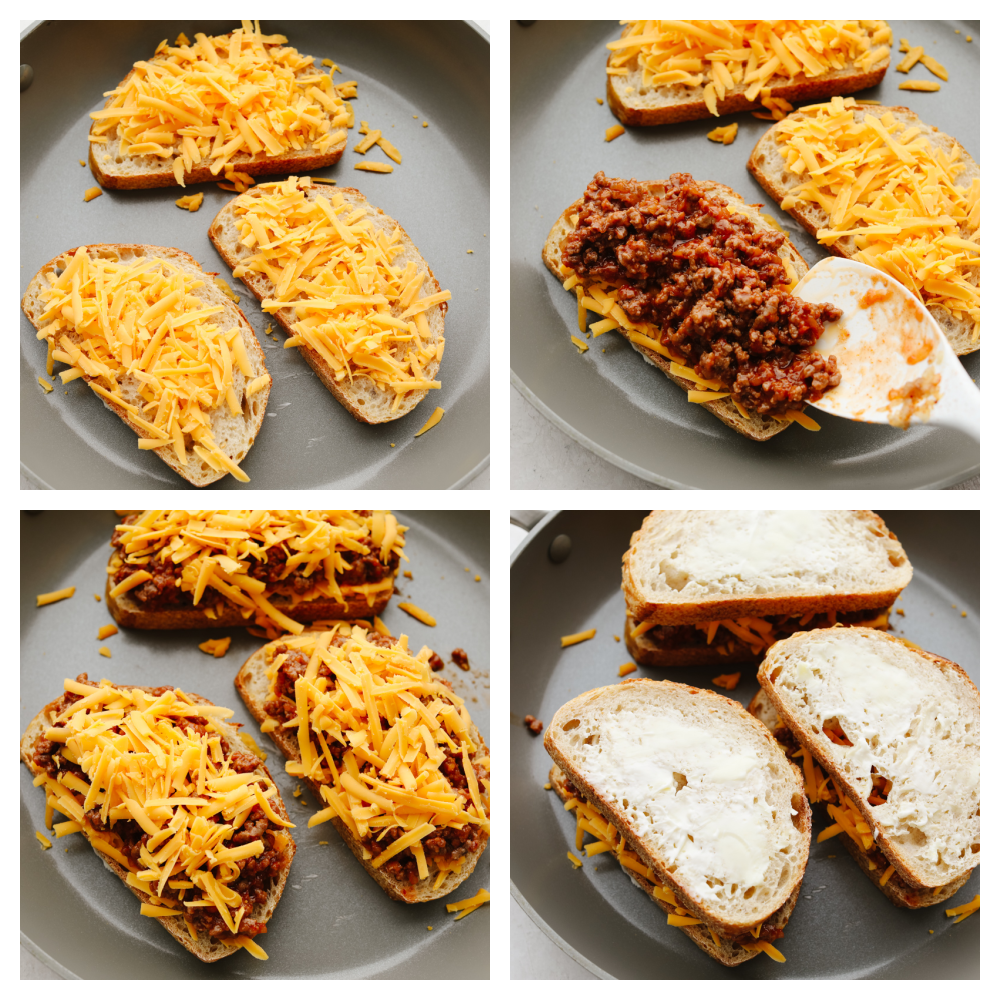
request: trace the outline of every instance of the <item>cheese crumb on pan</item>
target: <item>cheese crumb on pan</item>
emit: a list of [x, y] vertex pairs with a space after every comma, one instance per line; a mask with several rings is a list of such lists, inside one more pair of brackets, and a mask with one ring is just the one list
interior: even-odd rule
[[414, 604], [405, 602], [401, 602], [397, 607], [401, 610], [425, 624], [431, 627], [435, 627], [437, 623], [435, 618], [427, 612]]
[[194, 44], [179, 39], [175, 47], [162, 42], [151, 59], [137, 61], [128, 78], [110, 93], [108, 106], [92, 114], [91, 143], [104, 143], [118, 139], [120, 156], [157, 156], [172, 168], [179, 185], [194, 167], [209, 162], [212, 175], [219, 175], [228, 164], [244, 162], [262, 154], [274, 157], [311, 147], [321, 155], [346, 137], [340, 127], [353, 127], [353, 111], [329, 75], [315, 67], [313, 57], [300, 54], [282, 35], [263, 35], [258, 22], [242, 21], [242, 27], [226, 36], [210, 37], [197, 32]]
[[83, 199], [86, 202], [92, 201], [103, 194], [102, 188], [95, 186], [86, 190]]
[[725, 145], [732, 144], [737, 136], [738, 128], [738, 123], [734, 122], [727, 126], [723, 127], [721, 126], [714, 129], [707, 134], [707, 138], [712, 141], [719, 142]]
[[71, 586], [63, 589], [51, 592], [40, 594], [36, 596], [36, 607], [44, 606], [64, 599], [71, 598], [75, 592], [75, 586]]
[[564, 648], [593, 638], [596, 634], [596, 627], [585, 631], [561, 637], [561, 646]]
[[188, 210], [190, 212], [196, 212], [201, 207], [204, 197], [204, 192], [199, 192], [196, 194], [183, 196], [175, 201], [175, 205], [180, 208]]
[[623, 125], [617, 124], [607, 128], [605, 132], [605, 141], [610, 142], [624, 134], [626, 130]]
[[438, 424], [446, 411], [441, 407], [437, 407], [420, 430], [413, 435], [417, 438]]

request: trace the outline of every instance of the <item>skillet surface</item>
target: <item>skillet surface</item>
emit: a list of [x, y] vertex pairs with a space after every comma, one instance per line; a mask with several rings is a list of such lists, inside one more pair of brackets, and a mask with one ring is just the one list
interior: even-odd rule
[[[565, 856], [573, 848], [575, 823], [554, 792], [543, 790], [552, 763], [540, 738], [531, 737], [521, 720], [529, 713], [548, 723], [559, 706], [582, 692], [618, 682], [618, 665], [631, 661], [623, 640], [624, 598], [620, 590], [621, 558], [645, 512], [559, 512], [546, 516], [514, 554], [511, 569], [511, 620], [518, 623], [511, 636], [511, 876], [514, 895], [534, 922], [579, 963], [603, 979], [979, 978], [979, 928], [966, 920], [956, 927], [939, 906], [913, 912], [895, 908], [870, 882], [836, 839], [813, 846], [798, 901], [779, 948], [788, 960], [784, 965], [759, 957], [734, 969], [725, 969], [667, 924], [664, 913], [631, 884], [616, 862], [601, 854], [576, 871]], [[979, 512], [878, 512], [904, 545], [915, 575], [895, 606], [905, 608], [905, 617], [892, 614], [894, 632], [959, 663], [979, 685]], [[640, 667], [630, 678], [668, 679], [708, 688], [719, 669], [710, 667], [667, 670]], [[746, 666], [736, 691], [722, 692], [746, 705], [758, 688], [754, 666]], [[565, 562], [555, 565], [547, 556], [551, 541], [561, 533], [570, 536], [573, 551]], [[597, 627], [596, 638], [561, 650], [559, 636]], [[980, 891], [978, 867], [950, 906], [969, 901]], [[814, 807], [813, 830], [827, 827], [829, 820]]]
[[[125, 630], [105, 641], [113, 659], [98, 656], [97, 628], [112, 621], [105, 605], [90, 595], [103, 592], [115, 515], [112, 511], [21, 514], [21, 732], [42, 706], [60, 695], [63, 679], [87, 670], [91, 678], [146, 685], [174, 684], [234, 710], [234, 717], [268, 755], [267, 764], [294, 823], [297, 851], [286, 887], [262, 944], [270, 959], [261, 962], [242, 951], [213, 964], [202, 964], [149, 918], [140, 916], [137, 899], [102, 863], [80, 835], [54, 840], [52, 850], [41, 851], [34, 831], [44, 831], [44, 797], [20, 762], [21, 942], [66, 979], [145, 979], [442, 978], [442, 968], [456, 978], [489, 978], [489, 906], [456, 923], [444, 908], [449, 899], [464, 899], [490, 884], [490, 847], [482, 855], [474, 872], [450, 898], [410, 905], [393, 902], [379, 889], [329, 824], [307, 828], [308, 818], [319, 808], [308, 789], [293, 797], [297, 783], [284, 773], [284, 758], [252, 718], [232, 683], [242, 663], [265, 642], [239, 628], [168, 631]], [[447, 663], [442, 675], [464, 699], [485, 740], [489, 743], [489, 515], [481, 512], [406, 512], [398, 516], [408, 526], [406, 552], [414, 579], [397, 578], [403, 596], [392, 599], [383, 619], [394, 634], [408, 634], [412, 648], [430, 645]], [[233, 636], [227, 656], [216, 660], [197, 650], [197, 644], [220, 634]], [[75, 597], [37, 610], [34, 595], [73, 584], [78, 587]], [[434, 613], [438, 627], [428, 628], [398, 609], [398, 601], [408, 599]], [[466, 649], [473, 669], [464, 673], [448, 661], [455, 647]]]
[[[563, 431], [613, 464], [658, 485], [676, 488], [837, 488], [867, 486], [904, 489], [946, 487], [977, 473], [980, 449], [958, 434], [920, 426], [901, 434], [892, 428], [853, 422], [810, 410], [823, 428], [816, 434], [795, 425], [766, 442], [753, 442], [732, 431], [705, 409], [687, 402], [684, 392], [643, 359], [620, 334], [612, 332], [589, 342], [591, 349], [581, 356], [568, 340], [577, 330], [575, 301], [543, 265], [540, 252], [550, 229], [567, 206], [580, 197], [598, 169], [615, 178], [660, 179], [680, 171], [725, 184], [778, 220], [811, 267], [826, 255], [813, 238], [770, 200], [745, 168], [751, 149], [769, 126], [749, 113], [656, 127], [632, 128], [609, 144], [604, 138], [605, 128], [618, 123], [605, 102], [606, 44], [621, 35], [617, 22], [538, 22], [526, 27], [511, 23], [511, 380], [525, 398]], [[980, 108], [978, 22], [890, 21], [895, 40], [892, 65], [880, 86], [854, 96], [912, 108], [927, 122], [955, 137], [979, 161]], [[923, 46], [948, 68], [950, 78], [939, 93], [912, 93], [896, 89], [904, 76], [894, 71], [901, 36]], [[717, 124], [739, 123], [739, 136], [730, 147], [708, 142], [704, 136]], [[966, 370], [979, 382], [978, 353], [962, 358]], [[921, 66], [920, 78], [932, 78]]]
[[[359, 81], [354, 116], [386, 131], [403, 155], [403, 163], [387, 176], [355, 170], [358, 126], [348, 132], [348, 147], [339, 163], [314, 173], [362, 191], [371, 203], [399, 221], [430, 264], [443, 289], [451, 289], [440, 390], [434, 390], [407, 416], [383, 425], [360, 425], [326, 390], [296, 349], [283, 349], [285, 336], [274, 322], [276, 341], [263, 333], [272, 320], [221, 259], [206, 235], [213, 217], [235, 195], [208, 184], [143, 191], [108, 191], [88, 204], [81, 199], [95, 179], [77, 160], [87, 158], [88, 112], [98, 109], [135, 60], [149, 57], [161, 40], [197, 30], [220, 35], [238, 26], [238, 21], [43, 22], [21, 42], [21, 61], [33, 67], [34, 81], [21, 95], [21, 294], [43, 263], [80, 244], [126, 242], [180, 247], [228, 282], [263, 347], [274, 382], [264, 423], [242, 467], [252, 479], [247, 485], [225, 476], [216, 489], [354, 486], [460, 487], [487, 465], [489, 448], [489, 89], [489, 43], [476, 27], [460, 22], [263, 22], [265, 32], [285, 34], [298, 51], [335, 62], [341, 70], [334, 79]], [[193, 488], [153, 454], [137, 449], [135, 436], [80, 379], [45, 396], [35, 380], [45, 373], [45, 352], [26, 316], [20, 318], [21, 468], [37, 486], [58, 489], [120, 487]], [[205, 192], [203, 207], [193, 215], [173, 205], [181, 193]], [[448, 415], [432, 433], [413, 439], [438, 404]]]

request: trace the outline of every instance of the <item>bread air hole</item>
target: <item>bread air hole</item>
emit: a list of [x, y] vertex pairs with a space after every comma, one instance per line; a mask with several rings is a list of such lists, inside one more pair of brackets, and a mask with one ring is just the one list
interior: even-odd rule
[[834, 743], [841, 746], [850, 747], [854, 745], [846, 736], [837, 717], [831, 717], [823, 721], [823, 733]]
[[897, 567], [904, 565], [905, 561], [905, 557], [902, 553], [894, 552], [890, 552], [888, 557], [890, 563], [893, 567]]
[[592, 734], [584, 739], [584, 744], [589, 746], [598, 743], [600, 738], [599, 734]]
[[771, 683], [774, 684], [777, 679], [780, 675], [782, 668], [781, 666], [777, 666], [771, 673], [769, 677]]
[[572, 719], [563, 724], [561, 728], [567, 732], [574, 730], [581, 724], [579, 719]]
[[751, 886], [745, 891], [743, 895], [745, 899], [751, 899], [755, 893], [756, 890], [756, 886]]
[[684, 774], [677, 772], [673, 772], [673, 777], [676, 785], [675, 794], [679, 793], [680, 790], [686, 786], [687, 782], [686, 776]]

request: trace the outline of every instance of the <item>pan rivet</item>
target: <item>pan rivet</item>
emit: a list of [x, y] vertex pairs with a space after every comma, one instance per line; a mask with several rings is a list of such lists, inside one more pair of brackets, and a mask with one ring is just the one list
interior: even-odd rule
[[552, 562], [557, 564], [566, 560], [570, 554], [572, 546], [572, 542], [569, 536], [564, 533], [555, 537], [551, 543], [548, 551], [549, 557]]
[[20, 89], [22, 92], [30, 86], [33, 81], [33, 70], [31, 66], [27, 64], [20, 64]]

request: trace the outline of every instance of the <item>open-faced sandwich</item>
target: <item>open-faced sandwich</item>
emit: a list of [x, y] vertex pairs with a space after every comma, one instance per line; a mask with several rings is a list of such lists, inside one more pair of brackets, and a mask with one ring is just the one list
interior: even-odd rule
[[[243, 948], [262, 960], [268, 956], [255, 940], [265, 932], [285, 884], [296, 847], [287, 831], [291, 826], [278, 789], [261, 760], [246, 749], [235, 726], [225, 721], [233, 712], [175, 688], [94, 684], [84, 674], [65, 682], [65, 693], [38, 713], [21, 738], [20, 756], [46, 795], [46, 824], [59, 837], [80, 831], [105, 863], [141, 901], [141, 915], [156, 919], [175, 939], [202, 961], [214, 962]], [[54, 824], [56, 812], [68, 818]]]
[[541, 254], [548, 269], [577, 297], [580, 331], [585, 334], [588, 310], [601, 317], [589, 327], [594, 336], [617, 329], [643, 357], [688, 391], [688, 400], [702, 405], [733, 429], [754, 440], [767, 440], [795, 420], [814, 430], [819, 426], [802, 410], [841, 382], [835, 356], [824, 357], [813, 349], [828, 322], [839, 319], [842, 311], [828, 304], [811, 304], [794, 296], [794, 288], [808, 267], [790, 240], [727, 186], [678, 173], [661, 182], [609, 178], [599, 171], [582, 196], [564, 211], [551, 230]]
[[259, 650], [242, 666], [235, 683], [251, 713], [287, 757], [286, 772], [305, 781], [323, 808], [310, 819], [309, 827], [329, 820], [367, 871], [391, 898], [412, 903], [433, 900], [450, 892], [471, 875], [489, 837], [490, 755], [461, 698], [431, 672], [429, 648], [411, 653], [405, 636], [397, 638], [345, 624], [334, 630], [282, 637]]
[[120, 625], [149, 629], [202, 628], [208, 626], [257, 625], [271, 634], [302, 632], [304, 622], [374, 616], [382, 612], [388, 603], [403, 552], [405, 529], [389, 511], [228, 510], [224, 511], [149, 510], [126, 515], [114, 531], [107, 586], [107, 606]]

